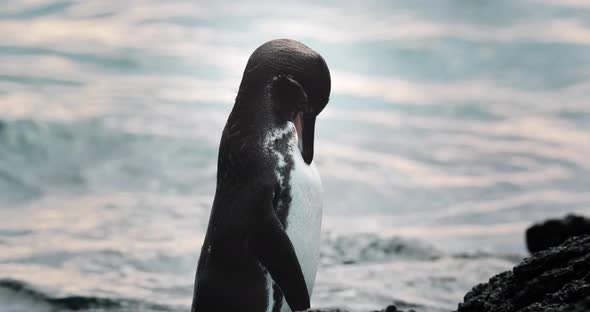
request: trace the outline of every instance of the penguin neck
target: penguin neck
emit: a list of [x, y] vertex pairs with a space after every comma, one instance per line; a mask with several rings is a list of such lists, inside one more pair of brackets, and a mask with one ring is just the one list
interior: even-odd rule
[[241, 136], [256, 137], [260, 137], [269, 129], [280, 123], [273, 111], [272, 99], [270, 93], [270, 87], [268, 84], [246, 85], [243, 82], [230, 115], [228, 119], [226, 127], [240, 132]]
[[272, 102], [268, 93], [264, 88], [251, 88], [248, 93], [241, 89], [223, 131], [219, 149], [218, 159], [217, 192], [225, 189], [225, 185], [233, 185], [243, 179], [249, 179], [255, 176], [265, 176], [271, 173], [264, 170], [261, 161], [265, 158], [264, 143], [268, 131], [274, 128], [278, 119], [272, 111]]

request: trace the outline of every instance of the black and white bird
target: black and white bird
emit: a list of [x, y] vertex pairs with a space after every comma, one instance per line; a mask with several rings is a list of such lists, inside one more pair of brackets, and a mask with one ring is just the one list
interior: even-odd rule
[[318, 265], [322, 208], [322, 188], [320, 177], [313, 161], [314, 151], [314, 128], [316, 117], [328, 103], [331, 85], [330, 73], [325, 61], [318, 53], [301, 43], [293, 40], [280, 39], [267, 42], [254, 51], [247, 63], [233, 109], [224, 128], [219, 149], [216, 192], [207, 231], [198, 264], [192, 307], [193, 312], [223, 312], [244, 311], [259, 312], [298, 311], [308, 309]]

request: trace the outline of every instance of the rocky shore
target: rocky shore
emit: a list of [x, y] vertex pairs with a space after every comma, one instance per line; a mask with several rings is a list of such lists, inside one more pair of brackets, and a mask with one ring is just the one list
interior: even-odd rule
[[[479, 284], [466, 294], [463, 302], [458, 304], [457, 312], [590, 312], [590, 219], [579, 216], [570, 215], [562, 219], [548, 220], [542, 223], [533, 225], [526, 232], [527, 249], [533, 254], [524, 260], [510, 271], [503, 272], [493, 277], [486, 283]], [[391, 305], [384, 309], [376, 312], [404, 312]], [[307, 312], [347, 312], [346, 310], [336, 309], [327, 310], [311, 310]], [[405, 312], [419, 312], [421, 311], [407, 310]]]
[[458, 312], [503, 312], [574, 311], [585, 312], [590, 311], [590, 235], [572, 237], [562, 244], [534, 254], [509, 271], [497, 275], [491, 278], [489, 282], [477, 285], [464, 297], [464, 302], [459, 305]]
[[586, 234], [590, 234], [590, 219], [575, 215], [569, 215], [562, 219], [551, 219], [542, 223], [536, 224], [527, 229], [526, 234], [526, 241], [528, 250], [532, 253], [546, 249], [561, 244], [569, 238]]

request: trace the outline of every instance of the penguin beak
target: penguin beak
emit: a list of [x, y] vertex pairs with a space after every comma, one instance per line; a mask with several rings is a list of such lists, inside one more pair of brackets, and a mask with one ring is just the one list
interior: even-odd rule
[[297, 131], [298, 141], [298, 146], [304, 160], [308, 165], [312, 163], [314, 152], [314, 136], [315, 122], [316, 116], [312, 113], [298, 113], [295, 119], [295, 126]]

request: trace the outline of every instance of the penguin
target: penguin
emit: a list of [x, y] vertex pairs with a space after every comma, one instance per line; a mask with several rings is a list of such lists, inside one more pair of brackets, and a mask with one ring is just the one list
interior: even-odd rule
[[223, 131], [219, 149], [216, 190], [206, 234], [198, 261], [191, 312], [222, 312], [244, 311], [259, 312], [300, 311], [308, 309], [318, 264], [322, 210], [322, 185], [314, 161], [314, 135], [316, 118], [328, 103], [331, 85], [330, 73], [327, 64], [320, 54], [298, 41], [287, 39], [277, 39], [265, 43], [255, 50], [248, 60], [233, 107]]

